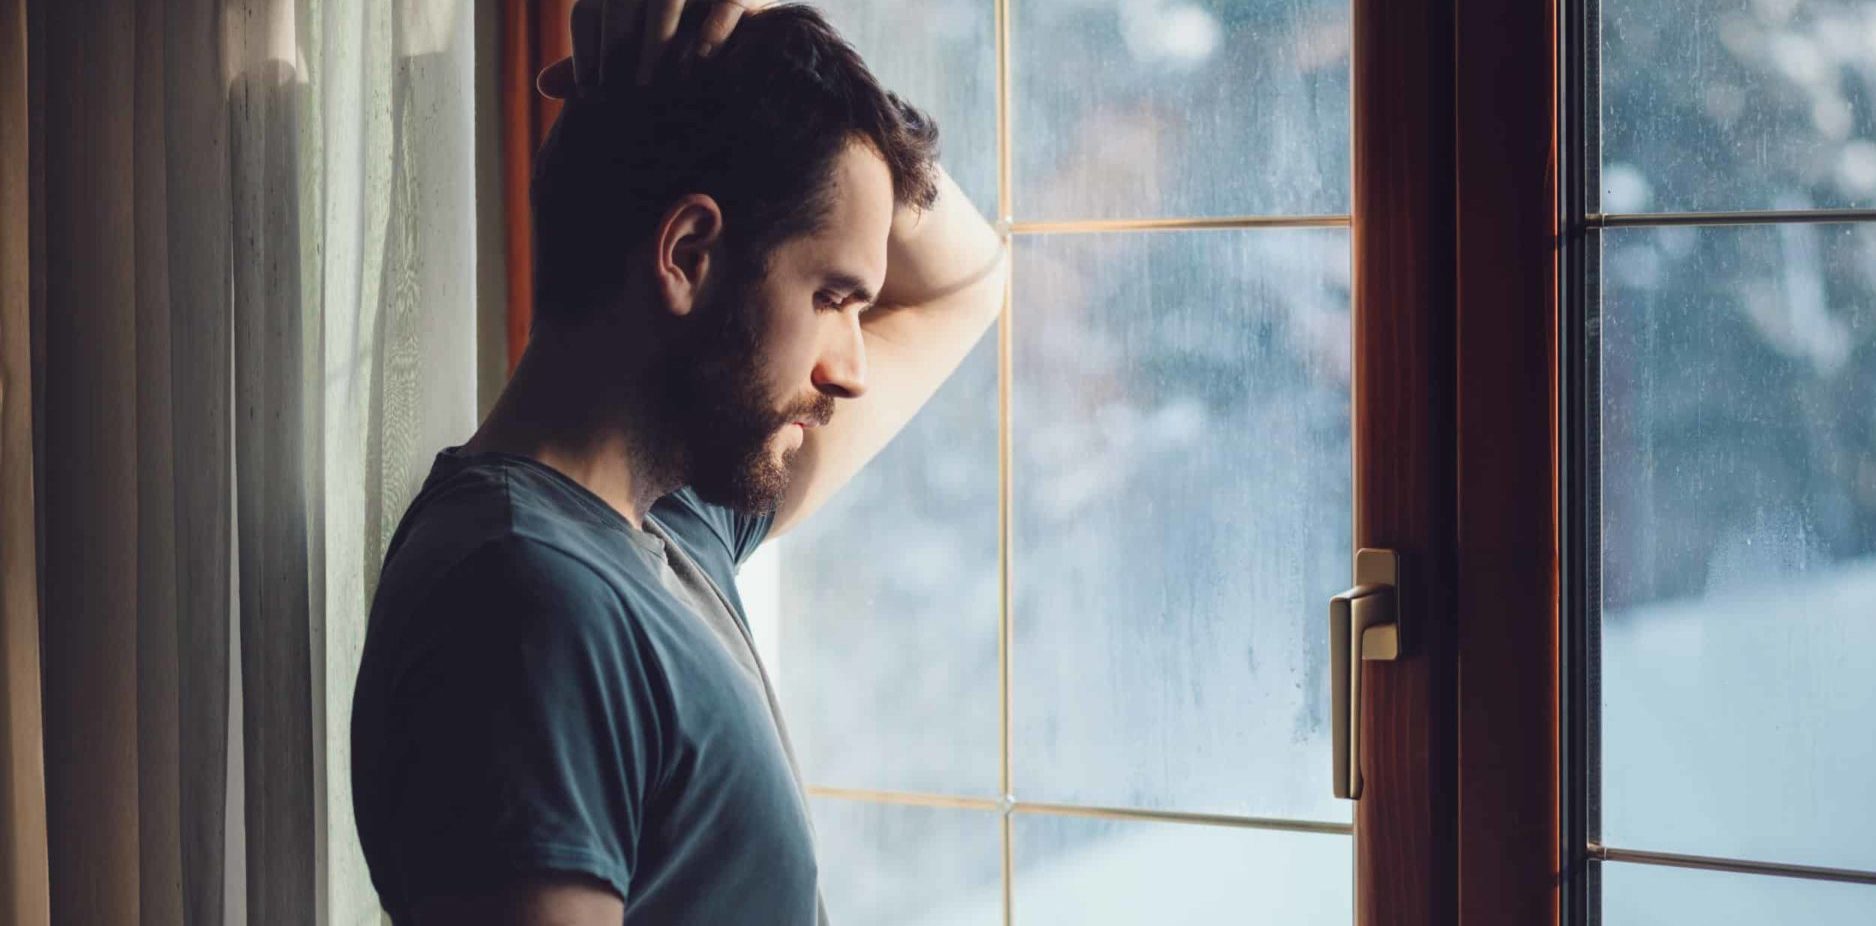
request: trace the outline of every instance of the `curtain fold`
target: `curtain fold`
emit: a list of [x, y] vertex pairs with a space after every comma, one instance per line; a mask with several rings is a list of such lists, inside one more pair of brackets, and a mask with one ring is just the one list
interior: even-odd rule
[[[139, 909], [144, 921], [157, 920], [157, 910], [177, 914], [183, 907], [183, 866], [174, 846], [181, 829], [181, 721], [178, 694], [182, 653], [178, 647], [177, 620], [174, 423], [172, 415], [171, 330], [166, 157], [132, 157], [133, 271], [135, 282], [136, 457], [137, 629], [136, 652]], [[165, 55], [161, 40], [166, 24], [164, 4], [142, 4], [135, 13], [131, 142], [134, 150], [162, 150], [165, 138]]]
[[25, 0], [0, 0], [0, 922], [27, 924], [45, 923], [49, 905], [38, 607], [36, 496], [33, 474], [32, 303], [32, 162], [29, 144], [28, 25]]
[[[180, 908], [150, 907], [142, 923], [223, 923], [227, 820], [230, 621], [232, 617], [232, 518], [231, 334], [229, 299], [231, 205], [223, 12], [216, 0], [179, 0], [165, 4], [161, 31], [138, 36], [151, 55], [162, 55], [163, 107], [151, 115], [163, 143], [140, 151], [140, 157], [162, 159], [165, 188], [161, 221], [169, 297], [171, 440], [175, 464], [172, 503], [175, 595], [173, 627], [152, 626], [152, 633], [173, 633], [177, 639], [176, 688], [160, 697], [173, 701], [177, 720], [177, 830], [152, 834], [151, 852], [180, 859]], [[170, 710], [162, 700], [149, 709]]]
[[139, 911], [139, 834], [136, 658], [139, 572], [136, 400], [136, 289], [132, 199], [133, 21], [127, 16], [99, 16], [89, 3], [44, 6], [44, 157], [45, 415], [36, 422], [44, 434], [46, 467], [37, 473], [44, 496], [43, 690], [52, 907], [56, 917], [87, 923], [135, 922]]
[[[0, 8], [0, 145], [6, 156], [0, 205], [0, 360], [0, 492], [4, 683], [0, 916], [19, 923], [379, 923], [381, 915], [356, 842], [349, 787], [349, 706], [370, 598], [388, 537], [441, 446], [465, 439], [476, 423], [476, 253], [473, 12], [467, 0], [224, 0], [5, 2]], [[43, 165], [43, 204], [24, 203], [31, 165]], [[28, 345], [42, 339], [45, 359], [33, 365]], [[42, 286], [44, 312], [27, 310]], [[39, 260], [21, 244], [44, 241]]]
[[231, 3], [230, 51], [236, 64], [228, 93], [232, 263], [238, 625], [242, 718], [247, 915], [262, 922], [315, 923], [314, 758], [312, 744], [311, 615], [309, 595], [309, 511], [318, 501], [308, 496], [307, 457], [321, 438], [319, 420], [302, 395], [309, 347], [301, 282], [302, 164], [314, 175], [323, 169], [315, 150], [300, 152], [298, 113], [305, 89], [296, 70], [296, 11], [270, 2]]

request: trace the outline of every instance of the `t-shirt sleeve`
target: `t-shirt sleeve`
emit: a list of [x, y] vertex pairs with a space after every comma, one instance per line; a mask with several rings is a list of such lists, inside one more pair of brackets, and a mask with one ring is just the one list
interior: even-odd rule
[[666, 497], [669, 502], [682, 506], [715, 532], [725, 545], [734, 564], [741, 565], [767, 537], [774, 522], [774, 511], [758, 515], [752, 515], [728, 507], [707, 502], [700, 498], [691, 487], [686, 486]]
[[657, 705], [664, 702], [646, 655], [614, 589], [586, 564], [537, 542], [512, 537], [482, 547], [445, 574], [411, 618], [425, 633], [393, 695], [394, 727], [408, 759], [397, 768], [390, 835], [406, 898], [486, 889], [492, 881], [541, 870], [583, 873], [601, 879], [626, 898], [636, 869], [638, 834], [663, 759]]
[[730, 518], [730, 531], [732, 554], [737, 565], [743, 563], [768, 536], [775, 520], [775, 512], [771, 511], [758, 515], [748, 515], [728, 509], [722, 509]]

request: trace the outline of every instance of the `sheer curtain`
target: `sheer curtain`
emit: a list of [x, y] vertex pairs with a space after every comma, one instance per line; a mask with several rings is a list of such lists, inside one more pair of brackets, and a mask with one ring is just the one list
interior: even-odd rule
[[[0, 261], [5, 309], [5, 574], [6, 821], [0, 917], [66, 923], [378, 923], [381, 917], [356, 844], [349, 793], [347, 715], [366, 614], [385, 543], [439, 447], [467, 436], [476, 418], [476, 258], [473, 21], [469, 0], [217, 0], [48, 2], [5, 0], [0, 13], [23, 21], [25, 88], [0, 81], [9, 195], [0, 198], [5, 230], [28, 229], [27, 259]], [[36, 628], [42, 669], [43, 828], [14, 819], [33, 810], [32, 686], [15, 669]], [[14, 124], [25, 125], [29, 197], [12, 196]], [[24, 445], [33, 447], [29, 479], [15, 479]], [[31, 378], [16, 375], [15, 357], [31, 353]], [[15, 567], [36, 562], [36, 586]]]

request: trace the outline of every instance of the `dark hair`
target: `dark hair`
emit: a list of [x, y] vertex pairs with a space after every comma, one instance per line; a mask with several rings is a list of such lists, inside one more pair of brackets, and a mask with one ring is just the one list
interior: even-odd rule
[[[811, 7], [791, 3], [749, 13], [712, 57], [693, 61], [666, 54], [648, 87], [616, 89], [567, 101], [537, 155], [532, 180], [535, 318], [574, 321], [613, 304], [623, 294], [628, 252], [647, 242], [667, 207], [684, 194], [703, 193], [716, 199], [724, 213], [724, 241], [730, 261], [764, 270], [774, 247], [791, 237], [818, 231], [829, 212], [833, 167], [839, 153], [856, 140], [872, 146], [889, 167], [896, 203], [927, 209], [936, 197], [936, 125], [929, 117], [880, 86], [854, 49]], [[684, 47], [711, 4], [689, 5], [675, 47]]]

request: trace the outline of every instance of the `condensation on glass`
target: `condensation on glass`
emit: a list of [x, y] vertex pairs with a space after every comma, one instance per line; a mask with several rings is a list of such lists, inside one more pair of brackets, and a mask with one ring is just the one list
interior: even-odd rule
[[941, 161], [971, 200], [989, 215], [997, 201], [996, 74], [994, 4], [988, 0], [818, 0], [814, 3], [861, 54], [870, 69], [891, 90], [934, 117], [940, 128]]
[[986, 796], [999, 794], [1000, 756], [997, 409], [996, 336], [991, 334], [902, 434], [827, 505], [780, 542], [779, 685], [803, 772], [814, 785]]
[[1876, 909], [1876, 886], [1857, 884], [1757, 876], [1643, 864], [1610, 862], [1598, 864], [1603, 889], [1602, 926], [1656, 926], [1660, 924], [1750, 924], [1754, 926], [1865, 926], [1872, 921], [1871, 911]]
[[[1269, 229], [1017, 237], [1010, 343], [990, 335], [905, 432], [824, 509], [745, 565], [741, 581], [810, 786], [967, 797], [1004, 811], [892, 804], [819, 790], [812, 804], [831, 910], [840, 922], [1004, 923], [1004, 864], [1022, 922], [1164, 922], [1160, 915], [1115, 920], [1124, 910], [1191, 911], [1185, 921], [1350, 922], [1350, 837], [1181, 823], [1040, 817], [1024, 801], [1288, 818], [1345, 827], [1349, 811], [1329, 798], [1324, 600], [1347, 584], [1350, 519], [1348, 236], [1344, 229]], [[995, 0], [834, 0], [821, 5], [886, 83], [939, 119], [944, 163], [983, 212], [1007, 199], [1018, 222], [1345, 213], [1349, 205], [1347, 0], [1012, 0], [1000, 24]], [[1216, 869], [1205, 890], [1256, 883], [1266, 895], [1197, 908], [1193, 877]], [[1003, 794], [1005, 701], [1010, 709], [1010, 795]], [[1122, 874], [1115, 861], [1148, 849], [1152, 866]], [[1007, 24], [1008, 81], [998, 81], [998, 28]], [[1009, 686], [1000, 673], [1000, 631], [1009, 620]], [[1011, 495], [1003, 498], [1001, 437], [1009, 438]], [[1083, 915], [1104, 896], [1116, 902], [1106, 921]], [[1014, 536], [1004, 550], [999, 517], [1007, 505]], [[999, 190], [1000, 153], [1008, 152], [1011, 186]], [[1003, 613], [1003, 557], [1011, 577], [1009, 614]], [[999, 104], [1007, 106], [1011, 135], [998, 138]], [[1010, 379], [999, 383], [1001, 350], [1009, 350]]]
[[1326, 633], [1321, 603], [1347, 580], [1350, 542], [1349, 254], [1344, 229], [1272, 229], [1030, 237], [1020, 241], [1014, 395], [1015, 471], [1013, 771], [1022, 795], [1036, 800], [1322, 820], [1347, 820], [1349, 806], [1331, 796]]
[[1600, 3], [1602, 126], [1600, 211], [1614, 213], [1876, 207], [1876, 4], [1865, 0], [1721, 0], [1606, 0]]
[[[1614, 228], [1592, 233], [1591, 382], [1600, 386], [1582, 397], [1595, 424], [1590, 522], [1594, 700], [1593, 833], [1612, 849], [1876, 872], [1876, 793], [1860, 784], [1875, 763], [1876, 669], [1876, 223]], [[1600, 80], [1590, 98], [1591, 209], [1618, 214], [1876, 207], [1876, 2], [1853, 0], [1602, 2], [1597, 27]], [[1876, 888], [1816, 880], [1609, 862], [1601, 865], [1601, 913], [1606, 924], [1688, 921], [1830, 924], [1868, 921]]]
[[1289, 926], [1348, 926], [1352, 921], [1353, 852], [1347, 836], [1144, 821], [1125, 821], [1018, 814], [1015, 819], [1013, 921], [1028, 924], [1075, 924], [1079, 926], [1140, 926], [1144, 924], [1268, 923]]
[[1347, 0], [1203, 0], [1196, 2], [1122, 0], [1013, 3], [1012, 100], [1015, 209], [1024, 220], [1069, 220], [1241, 215], [1340, 214], [1349, 209], [1349, 5]]
[[999, 816], [993, 811], [897, 805], [818, 798], [812, 802], [823, 896], [831, 922], [904, 926], [999, 926], [1003, 923], [1002, 856]]
[[1876, 791], [1856, 784], [1876, 762], [1876, 529], [1876, 225], [1789, 224], [1758, 227], [1615, 229], [1604, 234], [1602, 333], [1602, 830], [1604, 842], [1626, 848], [1876, 870]]

